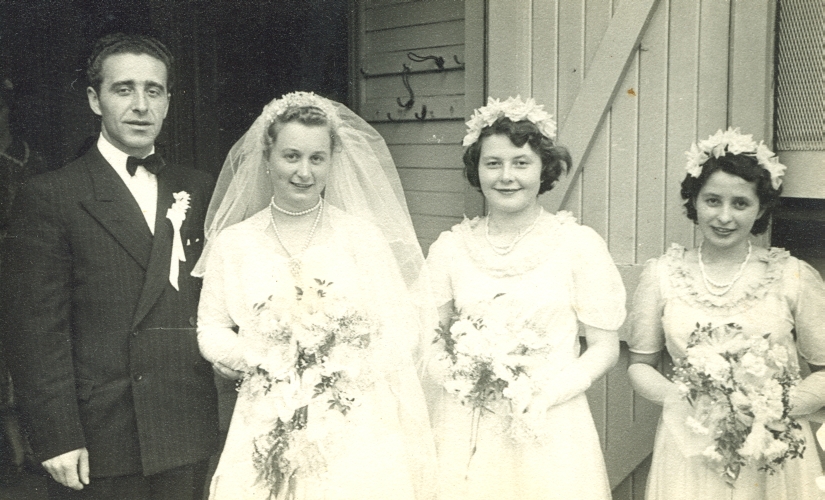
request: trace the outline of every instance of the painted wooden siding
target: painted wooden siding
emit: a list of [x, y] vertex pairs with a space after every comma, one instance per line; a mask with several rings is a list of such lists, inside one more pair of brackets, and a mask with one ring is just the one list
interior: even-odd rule
[[[478, 209], [467, 205], [465, 197], [470, 196], [462, 172], [462, 146], [466, 110], [465, 93], [465, 2], [458, 0], [405, 1], [382, 0], [356, 1], [359, 13], [357, 55], [358, 72], [352, 72], [359, 78], [357, 106], [360, 115], [372, 123], [385, 139], [395, 160], [419, 240], [425, 252], [440, 233], [460, 221], [465, 213], [471, 215]], [[409, 69], [408, 80], [414, 94], [414, 104], [408, 109], [398, 105], [408, 101], [410, 97], [401, 77], [405, 66]], [[412, 61], [408, 54], [442, 57], [444, 70], [440, 70], [433, 60], [418, 62]]]
[[[772, 2], [731, 2], [727, 0], [488, 0], [487, 78], [484, 83], [493, 97], [533, 96], [559, 120], [559, 142], [572, 148], [576, 172], [540, 201], [550, 210], [568, 209], [605, 238], [631, 295], [645, 260], [660, 255], [673, 241], [687, 246], [697, 243], [694, 225], [685, 218], [678, 187], [684, 176], [684, 152], [692, 142], [730, 124], [769, 142], [771, 135]], [[605, 450], [610, 479], [616, 499], [641, 499], [659, 409], [633, 394], [626, 377], [627, 351], [624, 347], [619, 365], [587, 393]]]

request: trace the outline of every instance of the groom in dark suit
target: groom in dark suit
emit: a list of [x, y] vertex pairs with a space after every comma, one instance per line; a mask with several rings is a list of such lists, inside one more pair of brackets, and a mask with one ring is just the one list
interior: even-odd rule
[[151, 37], [117, 34], [100, 39], [89, 60], [88, 104], [102, 120], [100, 139], [86, 154], [59, 170], [32, 179], [19, 193], [6, 248], [8, 265], [3, 269], [4, 317], [10, 366], [35, 453], [55, 481], [50, 481], [50, 498], [117, 499], [194, 499], [203, 486], [209, 456], [215, 451], [218, 431], [216, 394], [212, 369], [199, 353], [195, 331], [200, 282], [189, 274], [203, 246], [203, 221], [212, 186], [208, 174], [166, 163], [154, 153], [154, 143], [169, 109], [173, 57], [166, 47]]

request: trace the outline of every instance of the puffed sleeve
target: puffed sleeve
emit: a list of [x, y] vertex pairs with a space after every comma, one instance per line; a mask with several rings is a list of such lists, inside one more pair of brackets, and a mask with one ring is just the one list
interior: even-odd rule
[[818, 272], [808, 264], [798, 259], [790, 259], [798, 263], [797, 270], [794, 274], [798, 284], [795, 304], [792, 310], [794, 318], [798, 349], [801, 355], [811, 364], [825, 366], [825, 286]]
[[426, 261], [430, 275], [430, 284], [434, 300], [437, 307], [452, 301], [454, 297], [453, 292], [450, 271], [452, 267], [452, 249], [456, 243], [455, 235], [450, 231], [444, 231], [439, 237], [430, 247]]
[[573, 270], [573, 306], [580, 322], [603, 330], [618, 330], [625, 320], [626, 314], [626, 292], [619, 273], [609, 253], [606, 243], [595, 231], [586, 226], [576, 226], [573, 242], [575, 246], [572, 258]]
[[629, 316], [631, 331], [628, 343], [630, 351], [640, 354], [652, 354], [661, 351], [665, 344], [665, 336], [662, 321], [662, 317], [664, 306], [660, 287], [659, 264], [659, 259], [650, 259], [646, 263], [633, 297], [632, 308]]

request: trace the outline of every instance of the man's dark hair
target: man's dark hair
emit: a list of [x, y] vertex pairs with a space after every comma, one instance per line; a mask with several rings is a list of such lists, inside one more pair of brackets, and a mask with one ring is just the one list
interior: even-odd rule
[[104, 60], [111, 55], [127, 53], [139, 55], [146, 54], [159, 60], [165, 64], [167, 71], [167, 92], [171, 92], [173, 85], [173, 56], [166, 46], [155, 38], [145, 35], [115, 33], [104, 36], [96, 42], [87, 63], [87, 77], [90, 85], [99, 94], [102, 81], [102, 69]]

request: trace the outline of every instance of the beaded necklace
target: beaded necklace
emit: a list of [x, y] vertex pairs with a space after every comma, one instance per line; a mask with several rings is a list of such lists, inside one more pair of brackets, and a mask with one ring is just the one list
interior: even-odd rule
[[536, 226], [543, 212], [543, 207], [540, 206], [539, 212], [536, 218], [530, 226], [525, 230], [518, 233], [509, 245], [503, 246], [494, 244], [490, 238], [489, 229], [489, 214], [485, 220], [485, 238], [493, 250], [495, 252], [500, 255], [506, 255], [513, 251], [517, 243], [530, 233]]
[[722, 296], [726, 294], [742, 276], [752, 254], [752, 245], [750, 241], [748, 241], [748, 251], [745, 259], [740, 266], [737, 272], [729, 283], [723, 284], [714, 281], [708, 277], [703, 260], [702, 253], [703, 242], [698, 249], [698, 257], [700, 270], [705, 287], [710, 294], [717, 296]]
[[273, 209], [292, 216], [305, 215], [316, 209], [318, 210], [312, 226], [306, 240], [305, 244], [297, 254], [293, 255], [284, 243], [279, 232], [275, 219], [273, 211], [270, 209], [270, 218], [277, 240], [287, 253], [290, 272], [296, 279], [300, 277], [301, 271], [301, 262], [300, 257], [309, 247], [315, 233], [323, 211], [323, 199], [321, 198], [316, 206], [308, 210], [300, 212], [291, 212], [285, 211], [276, 205], [273, 198], [270, 204]]
[[276, 210], [286, 215], [293, 216], [300, 216], [305, 215], [317, 209], [321, 206], [323, 198], [319, 197], [318, 202], [312, 207], [308, 209], [302, 211], [294, 212], [287, 210], [275, 204], [274, 195], [271, 199], [271, 206]]

